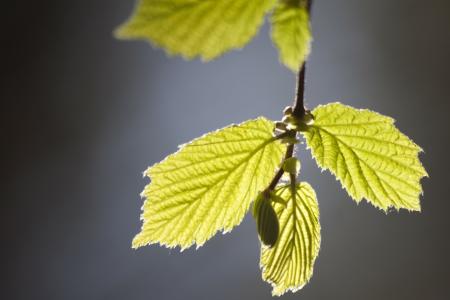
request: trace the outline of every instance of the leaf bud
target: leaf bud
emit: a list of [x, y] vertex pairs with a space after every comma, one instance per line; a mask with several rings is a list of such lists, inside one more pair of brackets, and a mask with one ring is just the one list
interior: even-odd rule
[[256, 219], [257, 230], [261, 241], [263, 244], [269, 247], [273, 247], [278, 239], [279, 231], [279, 224], [277, 216], [271, 204], [270, 193], [262, 192], [258, 197], [255, 202], [254, 207], [254, 211], [253, 213]]
[[293, 110], [291, 106], [287, 106], [283, 111], [283, 113], [285, 116], [290, 115], [292, 114]]
[[281, 122], [277, 121], [279, 122], [275, 122], [275, 128], [282, 131], [286, 131], [287, 129], [287, 125], [285, 123]]
[[295, 157], [291, 157], [285, 160], [284, 161], [282, 167], [285, 172], [292, 174], [298, 174], [298, 173], [300, 170], [300, 161]]

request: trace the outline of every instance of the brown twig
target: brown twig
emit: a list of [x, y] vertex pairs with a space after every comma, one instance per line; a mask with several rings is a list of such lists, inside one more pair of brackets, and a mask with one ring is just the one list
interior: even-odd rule
[[[292, 114], [295, 118], [300, 119], [305, 115], [306, 110], [304, 106], [305, 77], [306, 69], [306, 60], [300, 68], [298, 75], [297, 88], [296, 96], [292, 108]], [[271, 182], [265, 191], [269, 191], [274, 190], [279, 181], [283, 175], [284, 171], [282, 167], [282, 163], [287, 159], [292, 157], [294, 152], [294, 144], [289, 144], [286, 150], [284, 158], [279, 169], [273, 178]], [[313, 0], [307, 0], [306, 5], [309, 14], [311, 10]], [[291, 185], [296, 179], [294, 174], [290, 174]]]
[[295, 118], [300, 119], [304, 116], [305, 112], [304, 101], [304, 92], [305, 80], [306, 66], [306, 62], [304, 62], [301, 67], [299, 71], [298, 78], [297, 87], [297, 91], [296, 96], [294, 101], [292, 114]]

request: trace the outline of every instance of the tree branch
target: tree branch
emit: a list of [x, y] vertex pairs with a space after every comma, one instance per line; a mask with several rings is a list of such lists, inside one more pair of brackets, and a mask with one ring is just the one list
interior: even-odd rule
[[[306, 60], [300, 68], [298, 75], [297, 87], [296, 96], [292, 108], [292, 115], [300, 120], [304, 116], [306, 111], [304, 105], [305, 76], [306, 70]], [[267, 192], [275, 189], [276, 186], [284, 173], [282, 166], [281, 165], [279, 169], [273, 178], [271, 182], [265, 191]], [[294, 144], [289, 144], [286, 150], [285, 156], [282, 162], [283, 162], [287, 159], [292, 157], [294, 152]], [[310, 14], [313, 0], [306, 0], [306, 7], [308, 11], [308, 14]], [[293, 179], [295, 184], [295, 175], [290, 174], [291, 184]]]
[[304, 93], [305, 79], [306, 67], [306, 63], [305, 61], [299, 71], [298, 78], [297, 87], [297, 91], [296, 96], [294, 101], [292, 115], [297, 118], [300, 119], [304, 116], [305, 112], [304, 101]]

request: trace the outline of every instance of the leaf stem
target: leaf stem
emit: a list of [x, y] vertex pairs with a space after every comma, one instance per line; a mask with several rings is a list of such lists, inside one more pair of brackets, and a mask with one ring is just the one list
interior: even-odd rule
[[[303, 118], [306, 112], [304, 105], [305, 76], [306, 70], [306, 60], [301, 66], [299, 70], [298, 75], [296, 95], [292, 108], [292, 114], [295, 118], [299, 119]], [[287, 159], [292, 157], [294, 153], [294, 144], [289, 144], [286, 151], [283, 161], [281, 162], [280, 167], [269, 185], [264, 192], [268, 192], [274, 190], [284, 173], [284, 171], [282, 167], [282, 163]], [[306, 7], [308, 11], [308, 14], [310, 14], [313, 0], [306, 0]], [[290, 174], [291, 185], [295, 183], [295, 175]]]
[[304, 62], [301, 67], [299, 71], [298, 78], [297, 87], [297, 91], [296, 96], [294, 101], [292, 115], [298, 119], [302, 119], [305, 114], [304, 99], [305, 75], [306, 71], [306, 62]]
[[[284, 173], [284, 171], [281, 165], [280, 166], [280, 167], [267, 188], [266, 191], [269, 191], [274, 190], [279, 181]], [[294, 144], [289, 144], [286, 151], [283, 161], [291, 157], [292, 157], [294, 150]]]

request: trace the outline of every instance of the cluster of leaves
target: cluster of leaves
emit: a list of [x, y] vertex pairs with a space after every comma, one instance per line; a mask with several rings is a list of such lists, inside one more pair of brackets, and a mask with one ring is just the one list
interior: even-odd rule
[[[292, 113], [292, 108], [287, 109], [282, 122], [275, 122], [262, 117], [212, 132], [181, 146], [177, 152], [149, 168], [145, 173], [151, 180], [141, 195], [145, 198], [142, 216], [143, 224], [141, 232], [134, 238], [132, 244], [134, 248], [156, 243], [170, 247], [185, 249], [193, 245], [200, 247], [219, 231], [228, 232], [241, 223], [254, 200], [253, 211], [261, 244], [261, 265], [263, 279], [272, 284], [274, 295], [281, 295], [289, 290], [296, 291], [306, 284], [313, 274], [313, 266], [320, 247], [319, 210], [315, 192], [308, 183], [296, 181], [300, 170], [300, 162], [291, 155], [299, 137], [303, 137], [319, 167], [330, 171], [357, 203], [363, 199], [386, 212], [390, 208], [420, 211], [421, 178], [428, 175], [417, 157], [421, 149], [394, 126], [394, 120], [371, 111], [357, 109], [338, 103], [319, 106], [300, 117]], [[133, 17], [117, 31], [120, 37], [133, 38], [146, 38], [171, 53], [190, 58], [199, 56], [206, 60], [212, 59], [230, 49], [244, 46], [255, 34], [269, 10], [274, 9], [271, 18], [273, 40], [280, 51], [281, 61], [292, 70], [297, 70], [304, 62], [309, 51], [310, 31], [307, 1], [244, 0], [140, 0]], [[283, 172], [289, 175], [289, 181], [280, 179]]]
[[273, 13], [270, 19], [272, 27], [272, 38], [280, 53], [280, 58], [283, 63], [296, 73], [309, 53], [311, 37], [306, 1], [302, 0], [139, 0], [133, 16], [122, 26], [116, 32], [116, 36], [123, 39], [144, 39], [156, 46], [164, 48], [169, 55], [180, 55], [187, 59], [199, 57], [205, 61], [211, 60], [230, 50], [244, 47], [258, 32], [263, 23], [266, 14], [273, 9]]
[[[287, 147], [280, 135], [274, 136], [275, 123], [262, 117], [207, 134], [181, 147], [179, 151], [169, 156], [163, 161], [149, 168], [145, 174], [151, 178], [151, 182], [145, 189], [142, 195], [146, 198], [142, 216], [144, 223], [141, 232], [133, 239], [133, 247], [156, 243], [171, 247], [180, 246], [183, 250], [195, 244], [199, 247], [220, 230], [227, 232], [242, 221], [253, 200], [262, 197], [274, 174], [284, 165], [283, 154]], [[420, 210], [419, 196], [422, 190], [419, 181], [426, 173], [418, 158], [420, 148], [394, 127], [392, 119], [368, 110], [358, 110], [339, 103], [333, 103], [313, 109], [314, 122], [300, 131], [319, 166], [329, 170], [337, 177], [353, 199], [359, 201], [364, 198], [375, 206], [387, 211], [389, 207], [403, 208], [416, 211]], [[281, 201], [270, 195], [270, 204], [277, 216], [279, 231], [275, 242], [262, 243], [261, 254], [261, 265], [264, 279], [273, 284], [274, 294], [280, 295], [289, 289], [294, 291], [302, 287], [311, 277], [313, 265], [320, 245], [320, 230], [318, 206], [315, 193], [308, 183], [300, 182], [292, 189], [290, 185], [281, 182], [273, 192]], [[275, 230], [275, 225], [262, 217], [265, 213], [254, 212], [257, 222], [266, 222], [267, 229], [258, 230], [263, 241], [268, 234], [264, 230]]]

